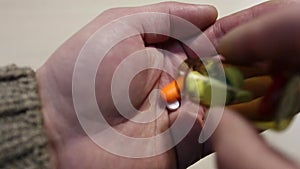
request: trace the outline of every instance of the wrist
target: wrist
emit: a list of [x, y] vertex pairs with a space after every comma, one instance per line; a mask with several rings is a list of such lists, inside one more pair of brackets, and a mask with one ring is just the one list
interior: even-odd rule
[[58, 144], [60, 139], [59, 138], [58, 133], [54, 126], [55, 126], [51, 120], [54, 115], [55, 110], [53, 107], [52, 100], [51, 102], [50, 93], [53, 91], [50, 91], [49, 84], [51, 81], [47, 75], [49, 74], [47, 70], [46, 69], [42, 67], [36, 71], [36, 77], [38, 85], [38, 89], [40, 97], [41, 103], [41, 110], [43, 115], [44, 123], [43, 125], [48, 142], [47, 149], [50, 155], [50, 168], [54, 168], [52, 169], [58, 168], [58, 153], [57, 148], [59, 144]]

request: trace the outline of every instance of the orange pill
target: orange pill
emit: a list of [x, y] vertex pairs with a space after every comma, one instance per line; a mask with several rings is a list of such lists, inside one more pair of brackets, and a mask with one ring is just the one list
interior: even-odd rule
[[163, 99], [169, 103], [175, 102], [175, 101], [179, 100], [181, 96], [180, 91], [182, 89], [183, 85], [183, 79], [184, 79], [183, 77], [179, 77], [178, 79], [173, 81], [165, 86], [161, 89], [161, 95]]

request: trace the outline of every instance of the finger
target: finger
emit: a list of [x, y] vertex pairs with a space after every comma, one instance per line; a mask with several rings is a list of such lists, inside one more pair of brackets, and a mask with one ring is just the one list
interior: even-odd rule
[[[148, 5], [140, 7], [123, 8], [119, 8], [113, 9], [107, 11], [94, 21], [99, 25], [103, 25], [113, 20], [126, 16], [133, 16], [134, 14], [135, 19], [129, 24], [134, 27], [142, 34], [146, 44], [151, 44], [165, 41], [169, 39], [169, 37], [180, 36], [180, 38], [188, 37], [194, 34], [199, 33], [199, 30], [192, 28], [190, 24], [193, 24], [195, 27], [203, 30], [209, 26], [214, 23], [217, 17], [217, 12], [215, 8], [211, 6], [207, 5], [200, 5], [183, 3], [175, 2], [164, 2], [156, 4]], [[168, 36], [156, 34], [150, 32], [160, 32], [160, 34], [164, 34]], [[164, 15], [158, 13], [160, 13], [166, 14]], [[185, 22], [181, 21], [185, 19]]]
[[[200, 5], [183, 3], [175, 2], [166, 2], [147, 6], [145, 6], [142, 8], [134, 8], [133, 11], [138, 12], [156, 12], [168, 14], [168, 15], [156, 17], [150, 14], [148, 18], [141, 17], [137, 26], [137, 28], [141, 33], [146, 32], [143, 37], [147, 44], [151, 44], [165, 41], [169, 39], [169, 37], [180, 38], [184, 38], [192, 36], [192, 35], [201, 33], [200, 30], [203, 30], [209, 26], [214, 23], [217, 17], [217, 12], [215, 8], [211, 6], [207, 5]], [[147, 33], [148, 32], [162, 32], [169, 36], [163, 36], [155, 34]]]
[[224, 36], [219, 45], [218, 50], [221, 54], [225, 56], [226, 60], [232, 63], [241, 64], [252, 64], [261, 61], [267, 61], [272, 60], [272, 65], [274, 61], [277, 69], [284, 67], [288, 69], [293, 68], [297, 68], [299, 65], [300, 58], [298, 57], [300, 53], [300, 43], [299, 39], [300, 29], [300, 5], [291, 9], [287, 9], [279, 12], [270, 14], [252, 21], [235, 29]]
[[215, 49], [219, 44], [220, 39], [230, 31], [236, 27], [246, 23], [258, 17], [268, 13], [275, 12], [288, 6], [295, 4], [298, 1], [290, 0], [279, 0], [277, 1], [269, 1], [250, 8], [236, 13], [232, 15], [223, 18], [219, 20], [207, 29], [204, 33], [199, 36], [191, 38], [188, 45], [185, 49], [190, 58], [209, 57], [217, 55]]
[[190, 22], [198, 27], [198, 28], [203, 29], [209, 26], [213, 23], [214, 23], [216, 18], [217, 18], [217, 11], [215, 7], [208, 5], [204, 5], [192, 4], [177, 2], [162, 2], [164, 3], [160, 3], [148, 6], [148, 10], [145, 11], [154, 12], [161, 12], [177, 16], [182, 18]]
[[[206, 155], [211, 152], [209, 148], [207, 143], [205, 145], [201, 144], [197, 141], [203, 125], [204, 113], [204, 108], [200, 105], [196, 103], [192, 102], [187, 99], [182, 99], [181, 102], [180, 108], [175, 111], [169, 113], [170, 124], [168, 125], [172, 126], [175, 122], [181, 126], [179, 128], [183, 129], [187, 127], [187, 124], [192, 126], [190, 130], [189, 130], [187, 134], [175, 147], [177, 155], [177, 168], [186, 168]], [[182, 47], [177, 41], [173, 43], [160, 46], [164, 49], [171, 52], [164, 54], [165, 60], [165, 69], [168, 71], [161, 74], [160, 87], [162, 87], [174, 80], [170, 75], [172, 74], [175, 75], [177, 74], [177, 70], [179, 66], [186, 57], [185, 52]], [[175, 140], [178, 135], [181, 132], [177, 130], [171, 130], [172, 135]]]
[[[223, 169], [254, 169], [265, 169], [269, 168], [276, 169], [288, 168], [290, 169], [297, 168], [297, 165], [285, 158], [266, 144], [264, 141], [249, 124], [236, 114], [228, 110], [224, 111], [222, 119], [213, 135], [212, 139], [213, 147], [216, 152], [218, 168]], [[216, 109], [214, 111], [220, 111], [222, 110]]]
[[205, 31], [205, 33], [215, 46], [218, 46], [219, 42], [220, 39], [229, 32], [238, 26], [242, 25], [263, 15], [270, 13], [274, 13], [289, 6], [291, 6], [297, 3], [300, 3], [296, 1], [298, 0], [277, 0], [273, 1], [269, 1], [241, 11], [223, 18], [219, 20]]
[[[191, 126], [191, 128], [188, 132], [186, 136], [176, 145], [177, 158], [177, 162], [178, 168], [186, 168], [207, 155], [212, 152], [212, 150], [209, 141], [207, 141], [203, 144], [199, 143], [198, 140], [201, 131], [203, 127], [204, 121], [204, 108], [199, 105], [188, 100], [182, 100], [180, 109], [174, 112], [171, 112], [169, 116], [171, 124], [175, 122], [180, 125], [180, 130], [187, 128], [187, 126]], [[178, 137], [180, 131], [171, 130], [174, 138]]]
[[[172, 17], [149, 19], [142, 18], [143, 27], [144, 31], [148, 32], [152, 29], [147, 25], [152, 25], [157, 29], [162, 32], [166, 32], [166, 34], [172, 37], [176, 37], [183, 38], [189, 37], [193, 35], [202, 33], [198, 31], [206, 29], [209, 26], [214, 23], [217, 17], [217, 12], [215, 8], [211, 6], [207, 5], [200, 5], [190, 4], [175, 2], [166, 2], [157, 4], [154, 5], [146, 6], [145, 12], [160, 12], [165, 13], [170, 15]], [[147, 43], [151, 44], [165, 41], [170, 38], [166, 36], [159, 36], [151, 34], [146, 34], [144, 38]], [[190, 24], [192, 24], [199, 28], [200, 30], [192, 28]], [[177, 18], [181, 18], [185, 20], [184, 22]]]

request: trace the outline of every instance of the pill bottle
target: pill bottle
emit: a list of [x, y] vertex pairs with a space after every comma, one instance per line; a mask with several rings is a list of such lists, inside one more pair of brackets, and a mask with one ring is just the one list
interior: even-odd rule
[[[253, 97], [251, 92], [243, 89], [244, 78], [242, 72], [235, 66], [227, 64], [220, 64], [220, 61], [214, 58], [202, 60], [198, 59], [187, 59], [179, 66], [176, 79], [162, 88], [161, 93], [162, 99], [167, 102], [167, 108], [172, 111], [173, 111], [180, 107], [180, 101], [183, 97], [188, 99], [203, 106], [210, 107], [212, 100], [212, 88], [217, 89], [226, 90], [226, 95], [225, 106], [244, 103], [251, 101]], [[293, 118], [300, 111], [300, 76], [296, 76], [287, 78], [287, 76], [277, 75], [269, 89], [259, 105], [258, 112], [253, 112], [256, 117], [252, 121], [257, 128], [263, 130], [268, 129], [283, 130], [289, 125]], [[225, 75], [225, 79], [221, 81], [223, 75]]]

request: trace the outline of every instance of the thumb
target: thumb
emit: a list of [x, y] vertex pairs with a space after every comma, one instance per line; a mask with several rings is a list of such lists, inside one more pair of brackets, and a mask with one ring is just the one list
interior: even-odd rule
[[[229, 110], [225, 110], [222, 119], [219, 124], [212, 138], [212, 142], [214, 150], [216, 151], [217, 157], [218, 168], [223, 169], [223, 168], [230, 169], [254, 169], [268, 169], [297, 168], [296, 165], [277, 152], [267, 145], [265, 141], [259, 136], [254, 128], [241, 117], [237, 114]], [[213, 110], [218, 112], [218, 109]]]

